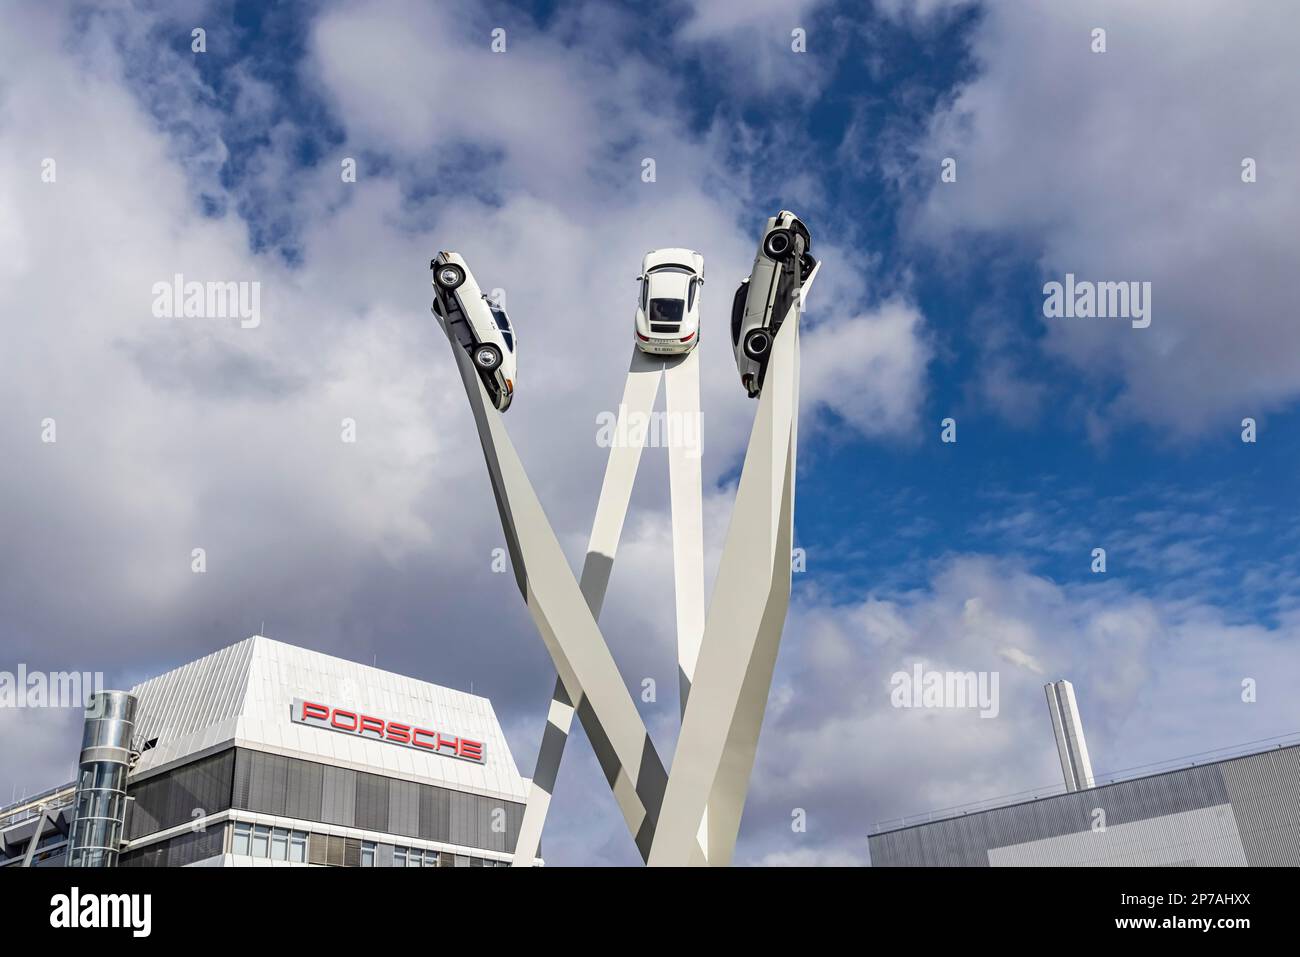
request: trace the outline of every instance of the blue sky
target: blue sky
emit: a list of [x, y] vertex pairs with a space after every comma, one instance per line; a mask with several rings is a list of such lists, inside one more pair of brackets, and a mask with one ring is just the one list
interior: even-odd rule
[[[1300, 334], [1295, 331], [1298, 103], [1275, 4], [1229, 19], [1188, 15], [1178, 3], [1062, 5], [967, 0], [626, 4], [210, 3], [19, 4], [0, 52], [0, 132], [4, 132], [0, 302], [46, 318], [16, 327], [0, 394], [20, 424], [57, 412], [76, 444], [54, 461], [17, 424], [4, 427], [17, 469], [7, 468], [3, 601], [18, 661], [102, 668], [125, 684], [266, 628], [275, 637], [491, 695], [527, 773], [550, 686], [549, 664], [511, 590], [482, 560], [501, 538], [453, 373], [428, 321], [427, 259], [434, 248], [461, 248], [487, 285], [505, 287], [521, 341], [521, 394], [508, 422], [566, 550], [580, 556], [604, 461], [591, 423], [618, 400], [638, 251], [682, 243], [706, 255], [704, 367], [707, 566], [715, 564], [750, 415], [720, 333], [731, 286], [747, 269], [762, 220], [784, 206], [803, 215], [826, 264], [806, 316], [796, 542], [805, 550], [737, 860], [747, 863], [862, 863], [871, 821], [1051, 783], [1057, 775], [1040, 685], [1061, 674], [1074, 679], [1098, 768], [1117, 768], [1300, 729], [1295, 478], [1300, 461]], [[666, 488], [659, 478], [639, 485], [604, 619], [620, 662], [626, 675], [672, 675], [672, 612], [641, 601], [642, 588], [667, 584]], [[570, 749], [547, 839], [558, 863], [629, 863], [635, 856], [583, 742]], [[253, 334], [218, 326], [161, 329], [137, 304], [154, 279], [177, 272], [262, 281], [267, 321]], [[904, 712], [888, 707], [888, 676], [920, 660], [938, 668], [1002, 671], [1002, 717]], [[1151, 281], [1153, 324], [1044, 318], [1042, 285], [1069, 272], [1098, 281]], [[0, 716], [0, 757], [44, 787], [67, 761], [37, 762], [13, 722], [34, 722], [55, 753], [72, 720]], [[179, 564], [196, 540], [220, 558], [199, 590]], [[345, 459], [331, 434], [343, 414], [361, 421], [363, 442]], [[676, 701], [663, 701], [645, 717], [670, 753]], [[29, 173], [47, 155], [60, 159], [60, 192], [43, 191]], [[445, 488], [466, 489], [456, 515], [437, 506]], [[809, 833], [790, 833], [790, 808], [809, 810]], [[1262, 682], [1256, 704], [1239, 700], [1244, 677]], [[1259, 161], [1258, 182], [1240, 181], [1242, 157]], [[957, 443], [940, 442], [940, 420], [957, 419]], [[357, 160], [358, 183], [340, 182], [342, 158]], [[957, 182], [939, 182], [942, 158], [957, 159]], [[1094, 547], [1107, 549], [1107, 573], [1089, 571]], [[496, 27], [508, 31], [506, 53], [486, 49]], [[1256, 444], [1239, 438], [1245, 416], [1259, 421]], [[207, 53], [191, 52], [192, 28], [207, 30]], [[792, 29], [807, 30], [807, 53], [791, 52]], [[640, 180], [645, 156], [656, 158], [657, 182]], [[1097, 26], [1107, 29], [1107, 52], [1089, 50]]]

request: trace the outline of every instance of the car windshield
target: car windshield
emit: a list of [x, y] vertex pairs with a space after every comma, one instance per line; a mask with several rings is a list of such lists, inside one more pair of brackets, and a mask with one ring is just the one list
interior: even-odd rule
[[489, 308], [498, 327], [502, 332], [504, 341], [508, 349], [513, 352], [514, 348], [514, 337], [512, 328], [508, 318], [503, 310], [489, 302]]
[[684, 302], [680, 299], [670, 299], [659, 298], [650, 300], [649, 307], [649, 322], [680, 323], [682, 319], [684, 308]]

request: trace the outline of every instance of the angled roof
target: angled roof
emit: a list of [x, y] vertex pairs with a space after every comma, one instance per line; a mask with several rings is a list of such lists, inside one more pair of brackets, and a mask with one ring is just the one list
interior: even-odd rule
[[[234, 745], [518, 801], [526, 799], [526, 787], [488, 699], [255, 635], [131, 688], [140, 700], [136, 731], [138, 743], [157, 738], [156, 745], [143, 753], [132, 777], [140, 777], [204, 753]], [[294, 698], [303, 698], [484, 742], [484, 762], [479, 764], [378, 740], [295, 723], [289, 718]]]

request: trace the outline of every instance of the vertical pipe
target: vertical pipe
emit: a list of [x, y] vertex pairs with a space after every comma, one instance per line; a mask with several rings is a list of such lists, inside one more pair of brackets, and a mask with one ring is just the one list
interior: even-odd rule
[[1081, 721], [1073, 688], [1069, 681], [1064, 679], [1044, 685], [1065, 784], [1066, 791], [1076, 791], [1094, 787], [1095, 783]]

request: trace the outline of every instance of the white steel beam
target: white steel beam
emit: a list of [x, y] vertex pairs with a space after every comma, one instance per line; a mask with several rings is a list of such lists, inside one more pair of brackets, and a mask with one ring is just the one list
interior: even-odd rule
[[569, 701], [577, 712], [629, 828], [645, 858], [648, 854], [666, 781], [663, 766], [644, 725], [504, 427], [500, 414], [493, 406], [468, 353], [447, 333], [476, 422], [516, 579], [533, 621], [549, 652]]
[[673, 546], [680, 711], [684, 714], [703, 635], [705, 618], [702, 499], [702, 419], [700, 405], [698, 348], [677, 361], [668, 364], [665, 372], [671, 512]]
[[[647, 416], [653, 411], [663, 367], [662, 361], [647, 355], [634, 345], [607, 464], [579, 586], [594, 619], [599, 619], [644, 444], [645, 431], [641, 431], [641, 443], [622, 442], [621, 438], [632, 434], [628, 420], [635, 414]], [[557, 678], [511, 866], [533, 867], [575, 709], [563, 681]]]
[[700, 862], [694, 848], [707, 810], [707, 863], [714, 866], [730, 864], [789, 600], [798, 409], [798, 329], [803, 298], [814, 277], [810, 276], [788, 313], [773, 344], [704, 631], [695, 674], [649, 860], [652, 865], [680, 866]]

